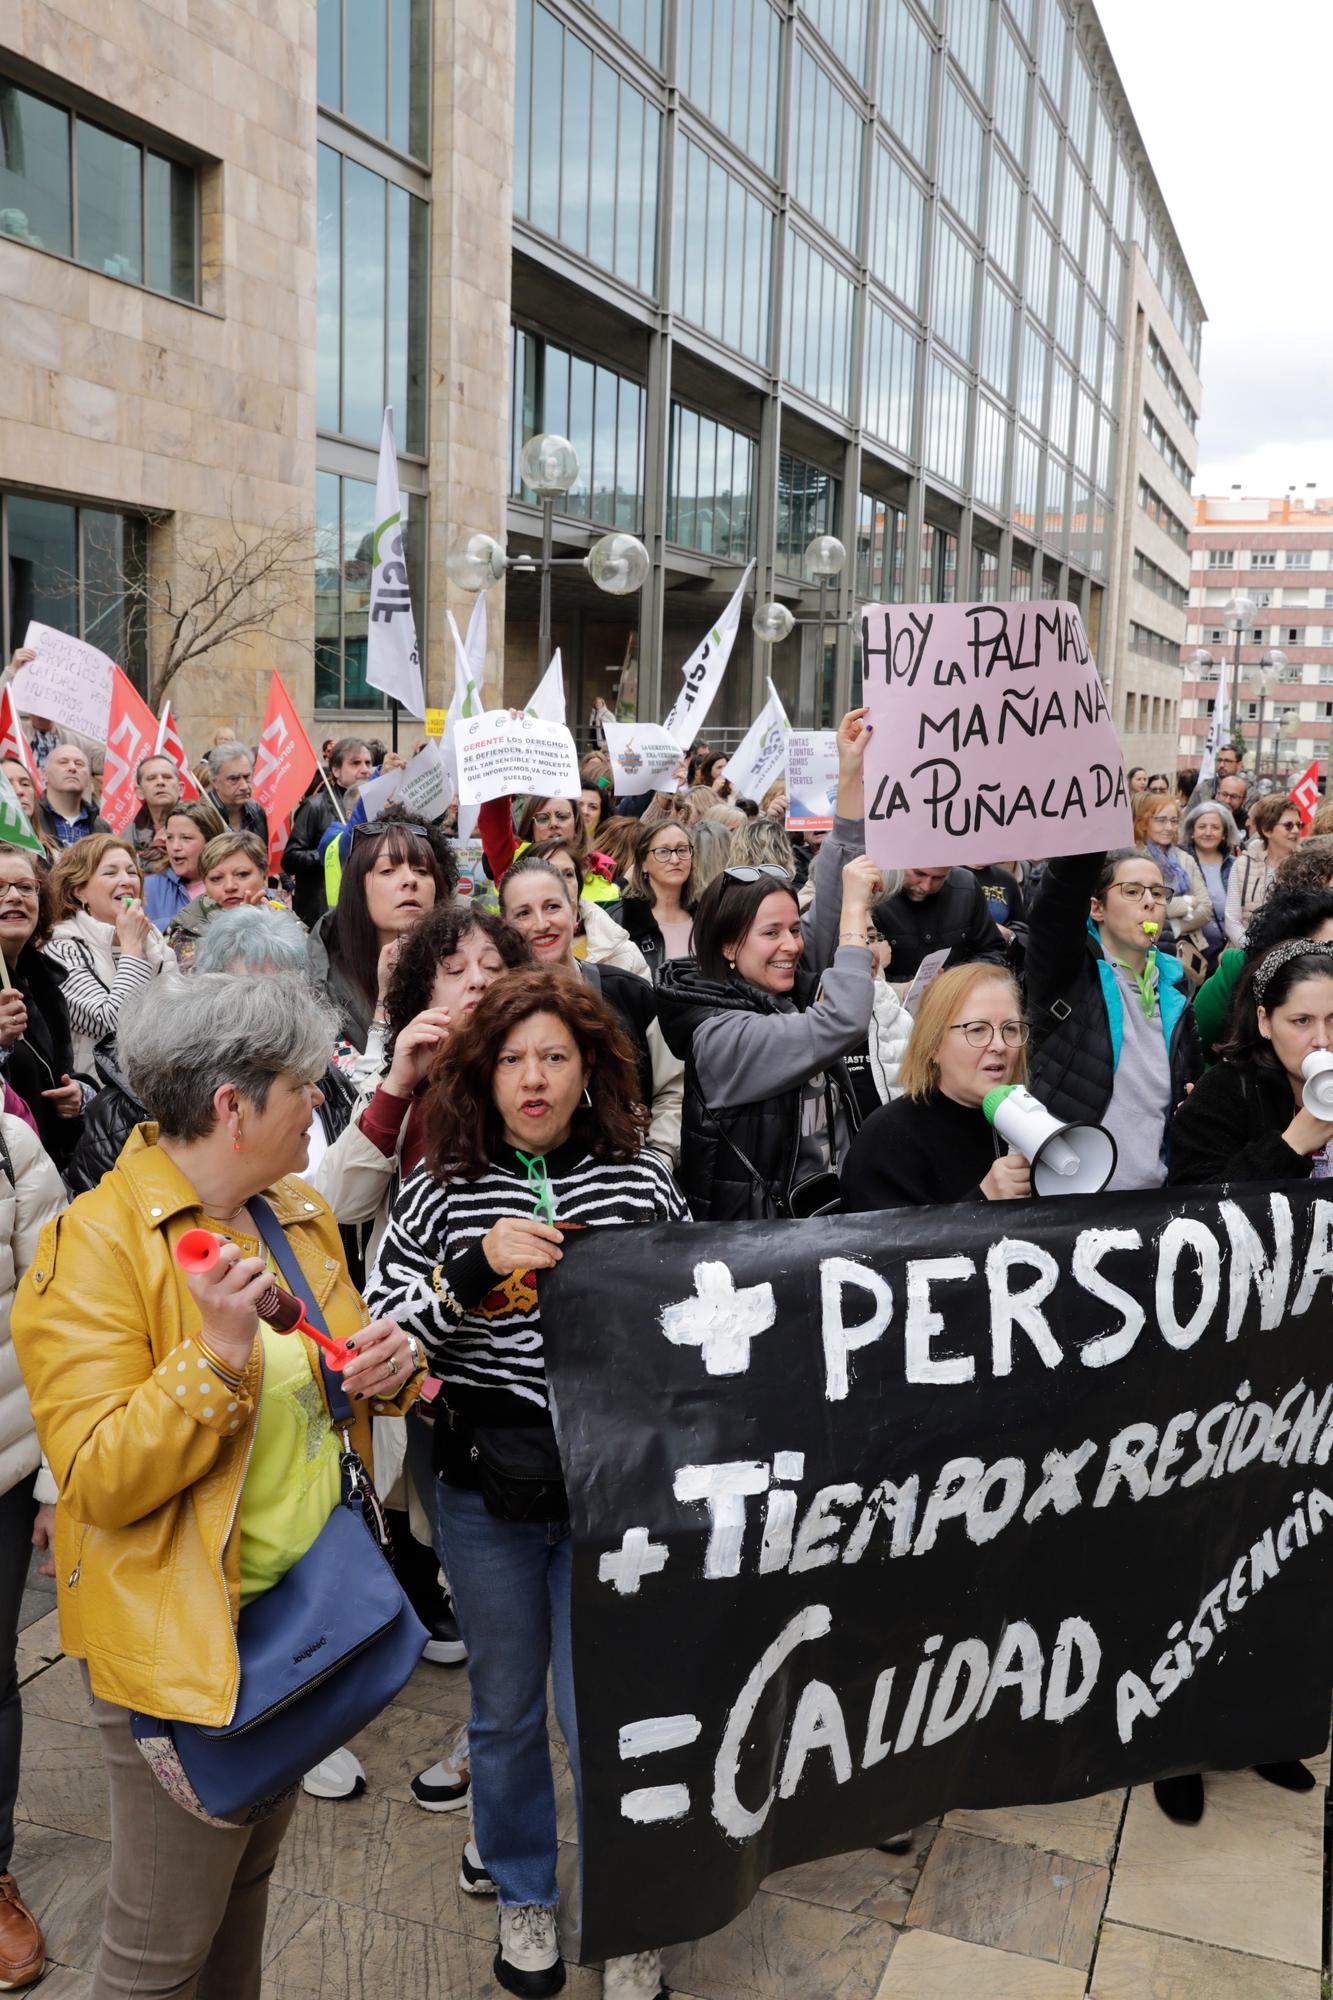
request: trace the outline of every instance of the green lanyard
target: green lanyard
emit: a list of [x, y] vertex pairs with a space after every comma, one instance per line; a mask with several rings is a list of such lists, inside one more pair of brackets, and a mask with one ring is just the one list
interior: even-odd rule
[[534, 1199], [534, 1216], [541, 1218], [549, 1225], [555, 1225], [555, 1201], [544, 1156], [536, 1155], [530, 1157], [515, 1149], [516, 1157], [526, 1167], [528, 1188]]

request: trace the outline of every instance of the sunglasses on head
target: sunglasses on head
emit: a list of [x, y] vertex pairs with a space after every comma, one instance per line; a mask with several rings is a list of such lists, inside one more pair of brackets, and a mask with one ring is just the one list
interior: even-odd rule
[[729, 866], [723, 872], [728, 879], [748, 884], [756, 882], [765, 877], [776, 879], [785, 884], [790, 884], [793, 879], [792, 873], [780, 864], [773, 863], [751, 865]]
[[429, 830], [422, 822], [393, 820], [388, 822], [372, 821], [358, 823], [351, 830], [353, 842], [364, 837], [387, 835], [393, 832], [400, 832], [416, 836], [424, 840], [429, 841]]

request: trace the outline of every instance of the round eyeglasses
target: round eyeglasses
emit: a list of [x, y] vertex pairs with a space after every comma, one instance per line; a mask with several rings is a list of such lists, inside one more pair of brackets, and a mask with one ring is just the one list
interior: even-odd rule
[[1028, 1025], [1022, 1021], [1013, 1020], [1002, 1023], [997, 1030], [994, 1024], [986, 1021], [973, 1021], [951, 1024], [949, 1031], [961, 1033], [969, 1046], [975, 1048], [988, 1047], [997, 1036], [1005, 1047], [1016, 1048], [1026, 1044], [1029, 1036]]

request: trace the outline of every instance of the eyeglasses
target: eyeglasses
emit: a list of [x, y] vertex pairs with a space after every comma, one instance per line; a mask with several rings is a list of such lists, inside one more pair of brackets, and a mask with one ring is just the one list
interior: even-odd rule
[[1299, 834], [1304, 830], [1300, 821], [1284, 821], [1278, 823], [1278, 830]]
[[647, 850], [649, 858], [665, 861], [685, 860], [691, 857], [692, 849], [687, 845]]
[[968, 1045], [975, 1048], [988, 1047], [998, 1035], [1004, 1046], [1014, 1048], [1026, 1045], [1030, 1033], [1027, 1024], [1021, 1021], [1012, 1020], [1002, 1023], [998, 1031], [992, 1023], [984, 1021], [970, 1021], [951, 1025], [949, 1031], [962, 1033]]
[[793, 879], [791, 871], [776, 863], [726, 867], [724, 871], [725, 876], [732, 880], [744, 883], [754, 883], [764, 878], [772, 878], [789, 885]]
[[1145, 901], [1151, 904], [1167, 904], [1168, 898], [1165, 889], [1133, 882], [1120, 882], [1112, 885], [1120, 891], [1123, 896], [1141, 906]]
[[16, 895], [25, 900], [37, 901], [39, 893], [38, 885], [34, 882], [0, 882], [0, 901], [9, 895]]
[[400, 832], [416, 836], [424, 840], [429, 841], [429, 830], [424, 823], [404, 820], [393, 820], [386, 822], [378, 821], [360, 822], [352, 827], [351, 832], [353, 844], [360, 838], [385, 835], [394, 832]]

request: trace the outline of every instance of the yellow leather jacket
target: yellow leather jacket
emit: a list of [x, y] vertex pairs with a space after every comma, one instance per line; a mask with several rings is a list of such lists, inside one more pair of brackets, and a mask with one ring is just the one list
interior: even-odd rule
[[[233, 1714], [240, 1674], [234, 1636], [239, 1602], [238, 1515], [263, 1376], [258, 1342], [239, 1392], [226, 1389], [194, 1342], [202, 1320], [174, 1258], [174, 1242], [202, 1219], [198, 1196], [156, 1142], [156, 1126], [143, 1124], [133, 1132], [115, 1168], [44, 1230], [14, 1302], [12, 1332], [41, 1442], [58, 1484], [55, 1551], [61, 1642], [66, 1654], [87, 1660], [93, 1691], [110, 1704], [217, 1727]], [[333, 1335], [346, 1337], [365, 1323], [365, 1311], [347, 1273], [332, 1212], [308, 1184], [289, 1176], [266, 1193]], [[415, 1378], [393, 1404], [353, 1404], [352, 1441], [369, 1465], [372, 1413], [405, 1410], [418, 1392]], [[322, 1381], [314, 1344], [308, 1344], [315, 1381]]]

